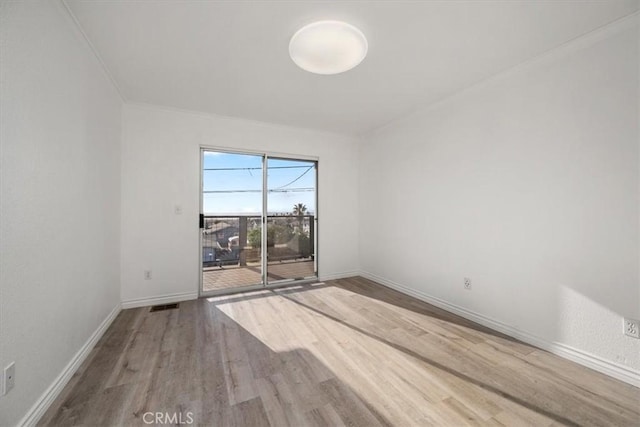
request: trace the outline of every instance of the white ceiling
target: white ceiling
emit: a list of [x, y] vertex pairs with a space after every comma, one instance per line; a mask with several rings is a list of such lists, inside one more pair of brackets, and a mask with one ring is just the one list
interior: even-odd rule
[[[494, 74], [518, 64], [581, 35], [638, 10], [639, 0], [571, 1], [192, 1], [185, 0], [108, 1], [65, 0], [119, 87], [126, 100], [350, 134], [364, 133]], [[347, 73], [332, 76], [311, 74], [298, 68], [288, 56], [288, 41], [295, 31], [305, 24], [322, 19], [344, 20], [360, 28], [369, 40], [369, 54], [359, 66]]]

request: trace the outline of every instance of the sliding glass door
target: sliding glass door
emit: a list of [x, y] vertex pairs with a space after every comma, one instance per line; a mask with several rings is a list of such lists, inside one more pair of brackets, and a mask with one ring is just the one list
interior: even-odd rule
[[201, 153], [201, 215], [200, 219], [201, 281], [200, 294], [207, 295], [261, 288], [270, 285], [279, 286], [284, 283], [317, 278], [316, 236], [317, 230], [316, 210], [317, 198], [316, 185], [317, 165], [315, 161], [268, 157], [264, 155], [225, 152], [203, 149]]
[[268, 172], [267, 189], [267, 273], [268, 283], [274, 283], [312, 278], [316, 276], [315, 259], [315, 235], [316, 187], [316, 162], [308, 161], [277, 158], [268, 158], [267, 163]]
[[263, 156], [217, 152], [202, 150], [202, 215], [201, 222], [202, 282], [201, 293], [229, 289], [243, 288], [263, 284], [262, 250], [260, 237], [263, 219]]

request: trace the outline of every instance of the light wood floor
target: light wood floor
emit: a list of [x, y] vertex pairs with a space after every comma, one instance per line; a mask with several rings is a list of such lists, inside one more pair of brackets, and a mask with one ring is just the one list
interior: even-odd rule
[[123, 310], [94, 350], [41, 421], [40, 425], [142, 425], [145, 412], [175, 412], [199, 425], [242, 426], [363, 426], [560, 425], [636, 426], [640, 424], [640, 389], [633, 387], [504, 336], [362, 278], [350, 278], [313, 285], [182, 302], [179, 309], [150, 313], [148, 308]]

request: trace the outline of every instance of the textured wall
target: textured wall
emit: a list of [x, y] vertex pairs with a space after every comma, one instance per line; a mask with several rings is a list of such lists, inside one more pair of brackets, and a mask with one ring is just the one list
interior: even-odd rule
[[[360, 260], [364, 272], [437, 298], [550, 343], [559, 343], [637, 372], [640, 368], [640, 341], [622, 335], [622, 316], [640, 318], [639, 241], [638, 23], [637, 18], [576, 41], [540, 59], [484, 83], [369, 135], [361, 151], [360, 207], [361, 211]], [[463, 277], [472, 278], [472, 291], [463, 290]], [[376, 230], [386, 230], [384, 238]]]
[[16, 387], [0, 400], [0, 425], [15, 425], [51, 384], [105, 318], [119, 303], [119, 250], [120, 172], [119, 143], [121, 128], [121, 101], [84, 40], [76, 31], [66, 11], [57, 1], [3, 2], [0, 11], [1, 63], [2, 71], [0, 117], [1, 134], [0, 277], [0, 368], [12, 361], [16, 362]]

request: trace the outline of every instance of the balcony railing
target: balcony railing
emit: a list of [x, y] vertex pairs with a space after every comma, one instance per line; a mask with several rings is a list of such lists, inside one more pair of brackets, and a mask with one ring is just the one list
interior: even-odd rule
[[[222, 216], [212, 215], [205, 215], [202, 233], [202, 255], [203, 268], [216, 266], [233, 265], [246, 266], [259, 265], [261, 260], [262, 230], [262, 217], [253, 215]], [[289, 260], [306, 260], [315, 258], [315, 215], [295, 215], [267, 215], [267, 261], [274, 262]]]

